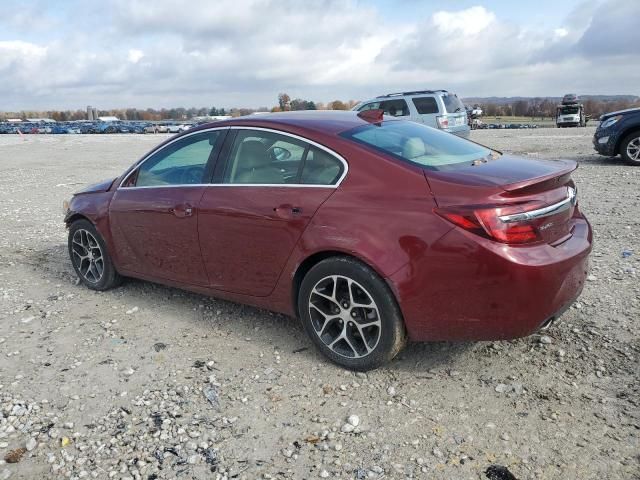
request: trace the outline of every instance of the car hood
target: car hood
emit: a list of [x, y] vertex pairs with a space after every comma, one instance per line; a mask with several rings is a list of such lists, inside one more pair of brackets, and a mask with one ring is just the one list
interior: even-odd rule
[[114, 182], [118, 177], [113, 177], [115, 178], [108, 179], [88, 186], [79, 191], [75, 192], [75, 195], [81, 194], [96, 193], [104, 192], [108, 191]]
[[640, 112], [640, 107], [635, 107], [637, 108], [633, 108], [612, 112], [610, 112], [602, 115], [600, 118], [601, 121], [617, 115], [626, 115], [638, 113]]

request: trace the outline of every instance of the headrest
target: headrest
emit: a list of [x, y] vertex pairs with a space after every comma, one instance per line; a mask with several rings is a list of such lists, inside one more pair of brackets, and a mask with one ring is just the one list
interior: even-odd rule
[[422, 139], [418, 137], [412, 137], [408, 139], [403, 148], [403, 157], [410, 159], [416, 158], [422, 156], [426, 155], [426, 148], [424, 143]]
[[238, 154], [240, 158], [240, 165], [246, 168], [252, 168], [264, 165], [267, 161], [267, 147], [261, 142], [257, 140], [246, 140], [241, 145]]

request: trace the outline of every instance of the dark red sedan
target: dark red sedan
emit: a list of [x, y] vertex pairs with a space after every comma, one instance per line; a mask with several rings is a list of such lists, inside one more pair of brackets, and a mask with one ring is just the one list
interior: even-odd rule
[[69, 252], [74, 268], [84, 285], [100, 291], [116, 286], [123, 276], [146, 279], [299, 317], [312, 340], [328, 358], [350, 369], [367, 370], [392, 359], [408, 340], [494, 340], [526, 336], [551, 324], [582, 292], [593, 235], [589, 224], [578, 208], [576, 187], [571, 178], [576, 162], [526, 159], [504, 155], [483, 146], [422, 125], [381, 116], [381, 110], [357, 114], [350, 112], [300, 112], [252, 116], [205, 125], [169, 139], [139, 160], [121, 176], [79, 191], [69, 203], [65, 221], [69, 229]]

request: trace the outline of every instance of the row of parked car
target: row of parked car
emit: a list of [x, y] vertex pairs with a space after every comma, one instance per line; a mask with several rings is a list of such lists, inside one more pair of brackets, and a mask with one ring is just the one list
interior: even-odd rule
[[180, 133], [194, 127], [194, 124], [159, 124], [148, 122], [123, 121], [121, 122], [58, 122], [54, 123], [48, 122], [0, 122], [0, 134], [14, 134], [18, 133], [27, 134], [105, 134], [124, 133], [135, 134], [158, 133]]
[[538, 128], [540, 127], [536, 124], [512, 123], [509, 124], [493, 123], [488, 124], [480, 122], [473, 126], [474, 129], [532, 129]]

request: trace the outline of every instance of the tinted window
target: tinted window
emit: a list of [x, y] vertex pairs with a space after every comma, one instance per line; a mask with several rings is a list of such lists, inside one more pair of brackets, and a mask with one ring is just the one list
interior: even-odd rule
[[343, 170], [343, 164], [337, 158], [323, 150], [314, 147], [310, 147], [304, 165], [301, 178], [301, 183], [306, 184], [329, 185], [335, 184], [342, 174]]
[[411, 122], [390, 121], [375, 125], [367, 125], [342, 133], [343, 137], [348, 138], [399, 158], [426, 167], [436, 169], [463, 163], [470, 163], [475, 160], [487, 158], [492, 152], [488, 149], [448, 133]]
[[395, 99], [393, 100], [388, 100], [380, 102], [379, 108], [383, 110], [385, 114], [396, 117], [401, 116], [405, 116], [409, 115], [409, 111], [407, 103], [404, 99]]
[[372, 102], [364, 105], [359, 108], [358, 107], [358, 111], [364, 111], [374, 109], [379, 109], [380, 107], [380, 102]]
[[419, 98], [413, 98], [412, 100], [419, 114], [429, 114], [438, 113], [439, 111], [437, 103], [434, 97], [421, 97]]
[[277, 184], [296, 183], [300, 165], [306, 151], [307, 144], [290, 137], [265, 131], [239, 130], [235, 139], [224, 174], [223, 183], [240, 184]]
[[218, 141], [222, 138], [222, 131], [218, 130], [190, 135], [171, 144], [157, 152], [140, 166], [137, 172], [136, 186], [153, 186], [195, 184], [203, 183], [203, 176], [207, 162]]
[[446, 94], [441, 97], [443, 101], [445, 108], [446, 112], [451, 113], [460, 112], [464, 112], [465, 108], [463, 104], [456, 95], [452, 94]]
[[368, 103], [359, 108], [358, 111], [362, 111], [374, 109], [382, 109], [385, 115], [388, 115], [396, 117], [401, 116], [408, 116], [409, 112], [408, 105], [404, 99], [395, 99], [391, 100], [379, 101]]

